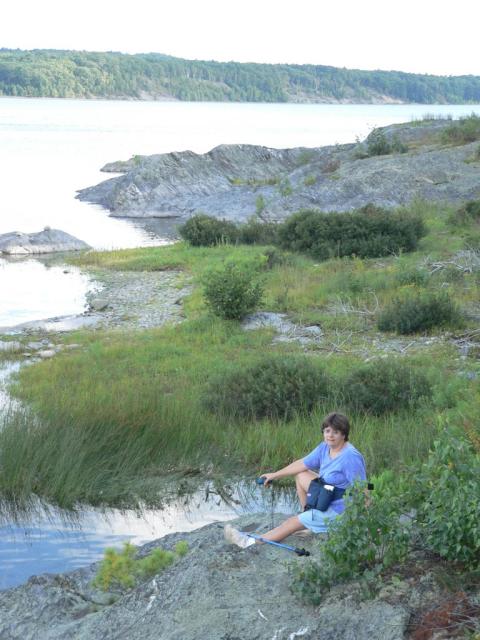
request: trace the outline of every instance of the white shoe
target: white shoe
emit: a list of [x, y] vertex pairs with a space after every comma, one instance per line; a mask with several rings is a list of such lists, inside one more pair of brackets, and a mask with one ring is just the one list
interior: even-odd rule
[[236, 529], [231, 525], [227, 524], [224, 528], [224, 537], [226, 541], [239, 547], [244, 549], [251, 546], [255, 544], [255, 539], [240, 531]]

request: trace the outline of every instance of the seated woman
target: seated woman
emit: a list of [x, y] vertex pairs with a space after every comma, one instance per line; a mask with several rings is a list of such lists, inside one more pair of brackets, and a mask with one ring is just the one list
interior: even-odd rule
[[[341, 489], [346, 489], [356, 480], [366, 480], [366, 470], [363, 455], [348, 441], [350, 429], [349, 421], [346, 416], [335, 412], [329, 414], [322, 423], [323, 441], [308, 455], [273, 473], [264, 473], [262, 477], [266, 486], [273, 480], [289, 476], [295, 476], [297, 494], [302, 508], [306, 507], [308, 486], [314, 478], [321, 477], [325, 484]], [[343, 498], [333, 500], [326, 511], [310, 509], [288, 519], [277, 527], [262, 535], [262, 539], [278, 542], [297, 531], [308, 529], [316, 533], [323, 533], [328, 531], [329, 524], [345, 510]], [[225, 540], [242, 548], [261, 542], [227, 524], [224, 530]]]

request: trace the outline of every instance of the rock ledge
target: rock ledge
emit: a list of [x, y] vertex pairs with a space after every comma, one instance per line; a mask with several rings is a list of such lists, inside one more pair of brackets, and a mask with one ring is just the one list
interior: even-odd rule
[[56, 252], [75, 251], [89, 249], [89, 245], [69, 234], [60, 230], [45, 227], [43, 231], [29, 234], [16, 231], [0, 235], [0, 253], [11, 255], [21, 255], [40, 254]]

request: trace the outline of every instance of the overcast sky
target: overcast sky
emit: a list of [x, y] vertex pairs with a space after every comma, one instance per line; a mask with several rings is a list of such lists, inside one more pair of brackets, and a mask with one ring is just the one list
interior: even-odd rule
[[44, 48], [89, 50], [93, 51], [158, 52], [189, 59], [228, 60], [276, 63], [322, 64], [348, 68], [397, 70], [442, 75], [480, 74], [479, 32], [480, 4], [477, 0], [458, 0], [448, 4], [439, 0], [406, 0], [394, 3], [388, 0], [245, 0], [239, 2], [224, 0], [80, 0], [74, 3], [70, 0], [7, 0], [3, 3], [0, 27], [0, 47], [21, 49]]

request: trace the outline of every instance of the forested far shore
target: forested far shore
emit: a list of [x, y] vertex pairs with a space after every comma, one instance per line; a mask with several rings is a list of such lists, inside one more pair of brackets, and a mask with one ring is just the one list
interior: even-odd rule
[[268, 64], [188, 60], [155, 53], [129, 55], [120, 53], [49, 50], [20, 50], [0, 49], [0, 95], [30, 97], [157, 99], [188, 101], [278, 102], [309, 103], [380, 103], [466, 104], [480, 103], [480, 76], [437, 76], [407, 73], [399, 71], [365, 71], [318, 65]]

